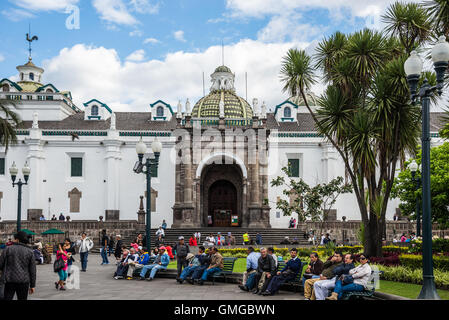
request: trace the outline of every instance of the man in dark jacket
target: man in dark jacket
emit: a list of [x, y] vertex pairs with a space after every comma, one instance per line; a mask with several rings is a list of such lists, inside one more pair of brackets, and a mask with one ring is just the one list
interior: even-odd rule
[[266, 248], [261, 248], [260, 251], [261, 256], [258, 259], [258, 263], [257, 270], [255, 276], [255, 283], [256, 285], [253, 291], [254, 294], [262, 294], [266, 289], [273, 277], [276, 273], [276, 263], [271, 255], [269, 255]]
[[304, 288], [305, 281], [308, 279], [312, 279], [319, 278], [320, 275], [323, 270], [324, 266], [324, 264], [319, 258], [318, 253], [314, 252], [310, 254], [310, 262], [302, 278], [303, 286]]
[[279, 289], [281, 285], [287, 281], [295, 278], [302, 270], [302, 264], [300, 260], [297, 256], [297, 248], [292, 248], [290, 253], [292, 258], [287, 262], [285, 267], [281, 270], [277, 272], [277, 275], [273, 277], [266, 290], [261, 294], [265, 296], [270, 295], [274, 295]]
[[4, 300], [12, 300], [15, 294], [17, 294], [17, 300], [27, 300], [28, 294], [32, 294], [35, 292], [36, 278], [36, 266], [33, 252], [31, 248], [26, 245], [29, 243], [28, 236], [24, 231], [20, 231], [14, 235], [14, 244], [6, 248], [0, 255], [0, 269], [4, 277]]
[[116, 246], [114, 251], [114, 255], [116, 259], [116, 260], [120, 260], [122, 255], [122, 248], [123, 242], [121, 238], [121, 235], [116, 235]]
[[178, 280], [180, 276], [183, 268], [187, 267], [188, 263], [186, 259], [187, 254], [190, 252], [189, 247], [189, 246], [184, 243], [184, 238], [185, 237], [181, 236], [178, 238], [179, 242], [179, 243], [174, 246], [172, 249], [176, 251], [177, 265], [177, 278]]
[[331, 279], [323, 280], [318, 281], [314, 283], [314, 289], [316, 300], [324, 300], [328, 295], [329, 290], [333, 290], [334, 289], [337, 278], [344, 274], [349, 274], [349, 270], [354, 268], [354, 257], [350, 254], [346, 254], [344, 258], [344, 263], [337, 266], [333, 271], [333, 276]]

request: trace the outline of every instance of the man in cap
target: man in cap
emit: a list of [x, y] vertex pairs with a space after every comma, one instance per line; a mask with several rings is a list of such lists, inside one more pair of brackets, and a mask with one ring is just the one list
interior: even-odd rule
[[149, 272], [150, 270], [150, 276], [146, 279], [149, 281], [153, 280], [157, 272], [161, 269], [166, 270], [168, 265], [170, 261], [170, 259], [168, 255], [165, 251], [167, 249], [163, 246], [159, 248], [159, 252], [154, 261], [153, 264], [143, 266], [143, 268], [140, 274], [140, 280], [145, 280], [145, 276], [148, 270]]
[[173, 251], [174, 249], [176, 253], [177, 265], [177, 278], [178, 280], [180, 276], [183, 268], [187, 267], [188, 263], [188, 260], [186, 259], [187, 255], [190, 251], [189, 246], [184, 243], [184, 238], [185, 237], [181, 236], [178, 238], [179, 242], [173, 247]]
[[135, 269], [139, 269], [142, 268], [149, 263], [150, 256], [149, 255], [142, 246], [139, 246], [138, 249], [140, 255], [138, 259], [136, 261], [132, 261], [128, 262], [129, 268], [128, 267], [127, 278], [130, 281], [135, 270]]

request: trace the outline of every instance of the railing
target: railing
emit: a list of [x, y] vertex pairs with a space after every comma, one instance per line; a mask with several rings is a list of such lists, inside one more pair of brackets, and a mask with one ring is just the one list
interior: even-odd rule
[[77, 112], [81, 111], [75, 104], [62, 93], [39, 92], [37, 93], [16, 93], [11, 92], [7, 93], [3, 92], [0, 95], [0, 100], [21, 101], [61, 101], [63, 102], [72, 109]]
[[[211, 126], [218, 126], [220, 120], [216, 118], [194, 118], [196, 119], [191, 119], [190, 122], [192, 125]], [[225, 119], [223, 123], [227, 126], [250, 126], [254, 123], [252, 119], [232, 118], [230, 119]], [[185, 126], [185, 119], [183, 119], [181, 123]]]

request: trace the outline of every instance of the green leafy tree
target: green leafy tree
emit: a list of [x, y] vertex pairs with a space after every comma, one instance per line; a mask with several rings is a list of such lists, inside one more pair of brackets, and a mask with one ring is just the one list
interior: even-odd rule
[[[364, 228], [364, 247], [367, 254], [373, 256], [380, 256], [382, 252], [382, 240], [386, 227], [386, 211], [394, 181], [396, 169], [404, 162], [406, 153], [415, 154], [420, 132], [420, 107], [410, 104], [409, 91], [403, 66], [409, 51], [422, 45], [430, 34], [427, 12], [419, 5], [396, 2], [383, 17], [386, 26], [385, 33], [366, 29], [347, 35], [338, 32], [320, 42], [315, 56], [316, 66], [312, 65], [311, 59], [302, 51], [291, 49], [282, 61], [281, 78], [284, 84], [284, 90], [293, 96], [300, 95], [314, 120], [318, 131], [334, 146], [344, 163], [356, 197]], [[315, 81], [314, 68], [319, 69], [323, 74], [328, 86], [318, 101], [319, 108], [315, 112], [311, 110], [305, 91]]]
[[[438, 223], [443, 228], [449, 228], [449, 141], [442, 145], [437, 147], [431, 148], [430, 154], [431, 162], [430, 166], [431, 178], [431, 189], [432, 219], [434, 223]], [[392, 196], [401, 200], [400, 208], [402, 213], [412, 219], [416, 219], [416, 214], [415, 210], [417, 201], [420, 209], [422, 206], [422, 194], [421, 187], [416, 191], [416, 184], [412, 179], [411, 171], [407, 168], [399, 173], [395, 181], [392, 191]], [[421, 152], [419, 152], [415, 160], [419, 165], [421, 162]], [[422, 174], [418, 171], [415, 175], [415, 178], [420, 179]]]
[[[271, 181], [271, 186], [284, 186], [283, 194], [287, 196], [290, 201], [281, 198], [276, 204], [277, 208], [281, 210], [284, 216], [290, 216], [294, 213], [298, 214], [298, 219], [301, 223], [308, 219], [315, 221], [323, 222], [327, 214], [332, 208], [340, 194], [352, 192], [352, 186], [349, 184], [345, 184], [342, 177], [338, 177], [332, 180], [328, 183], [318, 184], [314, 186], [310, 186], [302, 179], [296, 179], [288, 178], [288, 182], [283, 176], [279, 176]], [[281, 170], [288, 176], [288, 167]]]

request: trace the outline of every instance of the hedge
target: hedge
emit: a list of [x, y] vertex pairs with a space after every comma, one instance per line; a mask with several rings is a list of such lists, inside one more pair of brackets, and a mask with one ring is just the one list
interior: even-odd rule
[[[449, 252], [449, 239], [439, 238], [432, 240], [432, 249], [434, 253], [445, 253]], [[422, 241], [420, 240], [416, 240], [411, 242], [410, 252], [415, 253], [421, 253], [422, 251]]]
[[[218, 248], [219, 252], [224, 256], [240, 257], [245, 258], [247, 257], [247, 248]], [[290, 249], [288, 248], [279, 248], [275, 247], [273, 248], [274, 250], [276, 255], [287, 256], [285, 255], [289, 254]], [[259, 252], [261, 248], [254, 248], [254, 251]]]
[[[407, 267], [411, 269], [419, 269], [421, 270], [423, 266], [423, 261], [422, 255], [404, 254], [399, 256], [400, 262], [402, 266]], [[433, 262], [434, 268], [435, 269], [442, 271], [449, 271], [449, 257], [447, 256], [435, 256], [434, 254], [433, 258]]]

